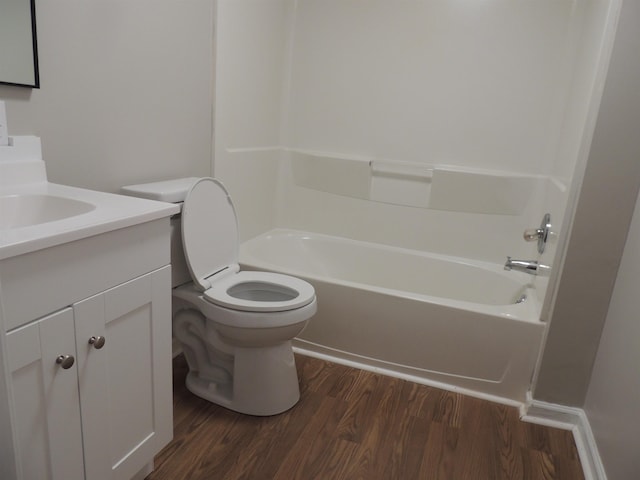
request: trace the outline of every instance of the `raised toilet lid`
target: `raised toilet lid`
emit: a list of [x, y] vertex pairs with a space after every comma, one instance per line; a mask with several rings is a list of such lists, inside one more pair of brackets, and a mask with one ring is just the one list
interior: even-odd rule
[[204, 292], [205, 298], [216, 305], [235, 310], [268, 312], [287, 311], [302, 307], [312, 302], [315, 297], [315, 291], [312, 285], [305, 281], [291, 276], [269, 272], [247, 271], [242, 271], [223, 278], [213, 283], [212, 287]]
[[313, 286], [302, 280], [291, 276], [273, 273], [251, 271], [234, 273], [213, 282], [206, 280], [210, 276], [238, 263], [238, 232], [236, 214], [228, 192], [220, 182], [212, 178], [202, 178], [193, 184], [184, 201], [182, 212], [182, 235], [184, 251], [188, 267], [195, 285], [201, 290], [208, 301], [226, 308], [244, 311], [260, 311], [264, 312], [293, 310], [308, 304], [316, 297]]
[[209, 289], [212, 285], [205, 279], [227, 267], [238, 263], [238, 246], [239, 240], [236, 214], [229, 194], [221, 182], [212, 178], [202, 178], [193, 184], [184, 201], [182, 211], [182, 234], [183, 246], [187, 264], [195, 285], [202, 291]]

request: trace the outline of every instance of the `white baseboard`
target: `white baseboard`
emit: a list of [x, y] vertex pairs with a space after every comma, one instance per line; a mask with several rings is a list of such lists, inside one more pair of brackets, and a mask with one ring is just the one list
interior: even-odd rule
[[521, 409], [521, 420], [528, 422], [572, 431], [584, 474], [586, 480], [608, 480], [588, 419], [583, 409], [542, 402], [528, 398], [527, 402]]

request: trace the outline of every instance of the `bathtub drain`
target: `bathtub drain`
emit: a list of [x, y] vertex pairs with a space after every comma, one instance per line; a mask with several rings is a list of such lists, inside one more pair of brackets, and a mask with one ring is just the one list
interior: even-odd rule
[[527, 297], [527, 295], [526, 294], [522, 294], [515, 303], [516, 304], [524, 303], [526, 301]]

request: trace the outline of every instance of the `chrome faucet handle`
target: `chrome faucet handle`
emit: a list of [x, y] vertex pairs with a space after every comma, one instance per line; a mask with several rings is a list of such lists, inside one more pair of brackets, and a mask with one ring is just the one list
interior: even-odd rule
[[544, 236], [544, 230], [540, 229], [526, 229], [523, 234], [524, 240], [529, 242], [533, 241], [537, 241]]
[[550, 214], [546, 213], [543, 218], [540, 227], [536, 229], [526, 229], [523, 234], [524, 240], [529, 242], [533, 241], [537, 241], [537, 247], [538, 253], [542, 254], [544, 252], [546, 243], [547, 242], [551, 227], [550, 218]]

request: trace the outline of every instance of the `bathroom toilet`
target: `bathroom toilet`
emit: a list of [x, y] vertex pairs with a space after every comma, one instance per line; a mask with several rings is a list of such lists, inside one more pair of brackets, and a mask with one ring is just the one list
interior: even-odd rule
[[181, 217], [173, 220], [175, 246], [172, 245], [173, 288], [173, 332], [183, 349], [189, 368], [186, 385], [191, 392], [207, 400], [238, 412], [254, 415], [274, 415], [287, 410], [298, 402], [300, 394], [291, 340], [302, 331], [317, 309], [314, 286], [298, 278], [269, 272], [241, 271], [238, 262], [239, 241], [236, 214], [228, 192], [220, 182], [212, 178], [190, 178], [125, 187], [122, 193], [160, 200], [176, 202], [183, 201]]

